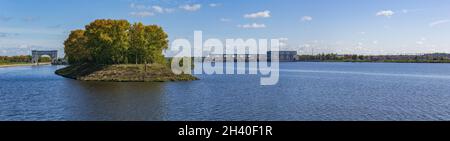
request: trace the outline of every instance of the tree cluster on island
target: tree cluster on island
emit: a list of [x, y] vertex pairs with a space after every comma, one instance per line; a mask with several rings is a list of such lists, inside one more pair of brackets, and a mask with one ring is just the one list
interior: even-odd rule
[[67, 39], [64, 43], [64, 49], [69, 66], [55, 71], [56, 74], [69, 78], [86, 81], [104, 81], [127, 82], [153, 82], [176, 81], [186, 81], [197, 80], [197, 78], [189, 74], [185, 74], [177, 75], [172, 72], [162, 52], [168, 48], [168, 36], [160, 26], [154, 25], [146, 25], [139, 23], [130, 24], [127, 20], [98, 19], [85, 26], [84, 30], [80, 29], [72, 31]]
[[64, 50], [69, 63], [70, 64], [95, 63], [96, 64], [141, 64], [154, 63], [165, 64], [165, 59], [163, 54], [163, 50], [168, 48], [168, 36], [160, 26], [154, 25], [145, 25], [139, 22], [139, 23], [130, 24], [128, 21], [124, 20], [98, 19], [85, 26], [85, 30], [80, 29], [71, 31], [70, 35], [64, 43]]

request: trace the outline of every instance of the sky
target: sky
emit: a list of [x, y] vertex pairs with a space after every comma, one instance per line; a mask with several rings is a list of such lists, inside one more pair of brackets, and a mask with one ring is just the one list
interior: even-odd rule
[[450, 1], [446, 0], [189, 0], [185, 1], [177, 0], [38, 0], [0, 0], [0, 55], [29, 55], [32, 49], [43, 50], [57, 49], [63, 55], [63, 43], [72, 29], [83, 29], [85, 25], [96, 19], [125, 19], [131, 22], [142, 22], [146, 24], [156, 24], [162, 26], [169, 36], [170, 41], [179, 38], [193, 39], [194, 31], [198, 30], [203, 32], [203, 38], [234, 39], [238, 38], [249, 39], [272, 38], [283, 39], [282, 50], [296, 50], [300, 54], [308, 54], [327, 53], [376, 55], [381, 54], [412, 54], [441, 52], [450, 53]]

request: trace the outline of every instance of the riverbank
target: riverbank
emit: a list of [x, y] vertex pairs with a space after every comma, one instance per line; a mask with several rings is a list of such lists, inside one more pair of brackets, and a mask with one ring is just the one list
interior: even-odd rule
[[152, 64], [146, 66], [142, 64], [132, 64], [110, 65], [80, 64], [82, 65], [72, 65], [55, 71], [56, 74], [64, 77], [78, 80], [89, 81], [102, 81], [125, 82], [154, 82], [177, 81], [187, 81], [198, 80], [198, 78], [188, 74], [176, 75], [166, 66], [158, 64]]
[[[26, 66], [33, 66], [37, 64], [29, 63], [14, 63], [12, 64], [0, 64], [0, 68], [7, 67], [11, 67]], [[39, 63], [39, 65], [49, 65], [52, 63]]]
[[310, 60], [306, 61], [295, 61], [298, 62], [341, 62], [358, 63], [450, 63], [450, 60], [385, 60], [379, 61], [361, 60], [318, 60], [316, 61]]
[[364, 62], [387, 63], [450, 63], [450, 54], [444, 53], [437, 53], [417, 55], [362, 55], [350, 54], [344, 55], [334, 54], [332, 53], [330, 54], [305, 55], [297, 55], [296, 58], [297, 61], [306, 62]]

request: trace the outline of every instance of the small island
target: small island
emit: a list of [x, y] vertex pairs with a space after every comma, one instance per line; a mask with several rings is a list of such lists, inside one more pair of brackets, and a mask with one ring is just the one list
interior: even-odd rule
[[69, 66], [55, 71], [57, 75], [73, 79], [87, 81], [103, 81], [126, 82], [153, 82], [176, 81], [187, 81], [199, 79], [189, 74], [185, 74], [177, 75], [172, 72], [169, 66], [169, 61], [163, 56], [163, 50], [168, 49], [168, 36], [160, 26], [154, 25], [145, 25], [141, 23], [130, 24], [128, 21], [124, 20], [99, 19], [85, 26], [85, 30], [76, 30], [72, 31], [64, 43], [64, 50]]

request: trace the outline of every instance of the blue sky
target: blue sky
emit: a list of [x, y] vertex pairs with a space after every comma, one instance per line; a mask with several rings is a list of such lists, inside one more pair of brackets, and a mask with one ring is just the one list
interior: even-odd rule
[[450, 1], [446, 0], [212, 0], [208, 1], [192, 0], [184, 1], [174, 0], [35, 0], [0, 0], [0, 55], [27, 55], [33, 49], [59, 49], [62, 53], [63, 43], [70, 30], [83, 28], [87, 24], [93, 20], [106, 18], [115, 19], [126, 19], [132, 22], [140, 21], [146, 24], [159, 24], [168, 32], [170, 40], [177, 38], [192, 38], [194, 30], [202, 30], [204, 38], [217, 38], [221, 39], [234, 38], [278, 38], [287, 39], [283, 48], [287, 50], [297, 50], [300, 54], [327, 53], [331, 52], [345, 54], [353, 53], [358, 54], [410, 54], [415, 53], [450, 52]]

